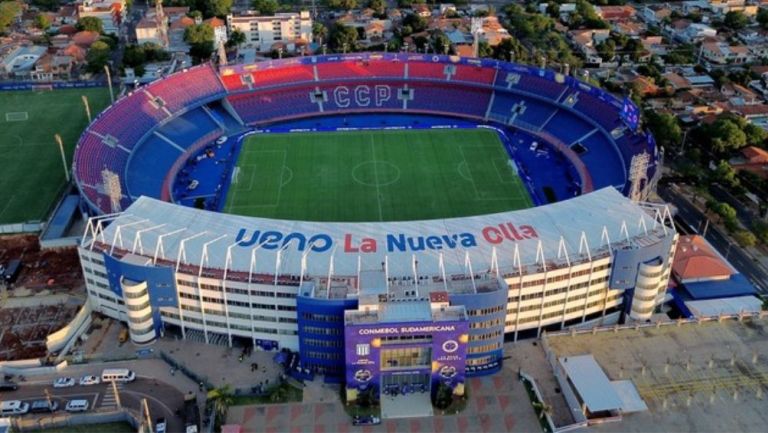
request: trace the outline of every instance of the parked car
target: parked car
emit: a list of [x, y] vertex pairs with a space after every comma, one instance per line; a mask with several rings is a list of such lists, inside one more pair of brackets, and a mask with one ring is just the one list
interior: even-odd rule
[[96, 376], [92, 375], [87, 375], [82, 377], [79, 381], [79, 385], [83, 386], [96, 385], [100, 384], [101, 382], [100, 378]]
[[166, 419], [162, 417], [156, 419], [155, 432], [156, 433], [166, 433], [167, 429]]
[[68, 401], [64, 409], [69, 412], [83, 412], [88, 410], [89, 406], [89, 401], [82, 399], [78, 399], [76, 400], [72, 400]]
[[0, 416], [16, 416], [26, 414], [29, 410], [29, 404], [18, 400], [12, 400], [10, 401], [3, 401], [0, 405]]
[[53, 387], [56, 388], [64, 388], [71, 387], [75, 385], [75, 379], [70, 377], [60, 377], [62, 378], [57, 378], [53, 383]]
[[36, 400], [31, 403], [29, 411], [31, 413], [51, 413], [57, 411], [59, 408], [59, 402], [52, 400]]
[[13, 382], [0, 382], [0, 391], [14, 391], [18, 389], [18, 384], [17, 384]]

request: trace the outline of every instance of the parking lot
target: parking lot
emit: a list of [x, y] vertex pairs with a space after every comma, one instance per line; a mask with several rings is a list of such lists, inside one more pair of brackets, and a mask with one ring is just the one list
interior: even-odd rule
[[[101, 383], [97, 385], [82, 386], [78, 384], [64, 388], [54, 388], [51, 381], [39, 381], [19, 382], [19, 390], [3, 392], [2, 397], [3, 401], [14, 400], [20, 400], [31, 404], [33, 401], [50, 399], [58, 405], [58, 411], [53, 414], [27, 414], [23, 417], [37, 419], [38, 423], [44, 424], [46, 419], [62, 414], [67, 402], [73, 400], [88, 400], [88, 412], [100, 412], [116, 410], [119, 404], [140, 413], [142, 399], [147, 399], [152, 420], [163, 416], [168, 421], [168, 431], [173, 432], [183, 431], [183, 421], [179, 415], [184, 403], [184, 397], [182, 393], [172, 386], [164, 382], [154, 379], [138, 378], [133, 382], [116, 384], [117, 396], [111, 383]], [[80, 378], [75, 378], [76, 384]]]

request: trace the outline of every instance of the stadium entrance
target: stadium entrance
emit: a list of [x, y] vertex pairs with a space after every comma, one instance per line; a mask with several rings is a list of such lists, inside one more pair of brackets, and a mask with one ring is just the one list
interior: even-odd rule
[[362, 397], [380, 401], [382, 418], [428, 416], [432, 414], [432, 395], [440, 388], [446, 388], [452, 392], [463, 392], [465, 377], [465, 358], [468, 339], [468, 324], [465, 307], [461, 306], [449, 306], [447, 292], [433, 292], [422, 298], [415, 289], [406, 296], [386, 294], [361, 295], [358, 309], [345, 311], [344, 320], [345, 346], [346, 390], [347, 401], [351, 403]]

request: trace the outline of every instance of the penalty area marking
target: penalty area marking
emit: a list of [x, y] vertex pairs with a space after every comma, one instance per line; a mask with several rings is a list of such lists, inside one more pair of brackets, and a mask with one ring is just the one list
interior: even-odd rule
[[11, 122], [26, 121], [28, 120], [28, 112], [24, 111], [26, 112], [6, 112], [5, 114], [5, 118], [7, 122]]

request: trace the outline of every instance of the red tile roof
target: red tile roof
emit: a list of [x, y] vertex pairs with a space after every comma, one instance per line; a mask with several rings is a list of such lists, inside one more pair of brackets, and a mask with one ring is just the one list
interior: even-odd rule
[[680, 237], [677, 246], [673, 264], [673, 273], [678, 281], [726, 278], [733, 274], [732, 268], [717, 254], [712, 250], [708, 242], [702, 237], [698, 235], [687, 235]]

